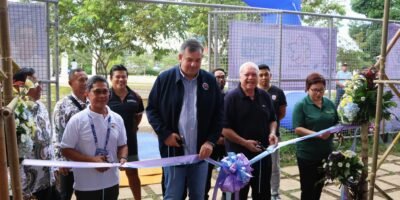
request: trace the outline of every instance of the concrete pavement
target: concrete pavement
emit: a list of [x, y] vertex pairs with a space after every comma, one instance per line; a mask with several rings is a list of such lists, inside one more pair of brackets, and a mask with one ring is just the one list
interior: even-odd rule
[[[400, 199], [400, 156], [389, 155], [385, 162], [378, 171], [377, 176], [376, 184], [386, 192], [390, 196], [394, 199]], [[296, 166], [289, 166], [281, 169], [281, 182], [280, 191], [282, 200], [294, 199], [295, 200], [300, 199], [301, 192], [300, 187], [298, 167]], [[160, 184], [153, 184], [151, 185], [142, 186], [142, 199], [148, 200], [152, 199], [155, 200], [162, 199], [162, 192]], [[340, 190], [339, 185], [331, 184], [324, 187], [321, 199], [324, 200], [333, 200], [340, 199]], [[129, 188], [121, 188], [120, 191], [119, 199], [128, 200], [133, 200], [132, 194]], [[150, 131], [152, 130], [145, 116], [144, 116], [140, 126], [140, 130], [145, 131]], [[209, 193], [211, 196], [215, 182], [217, 174], [216, 170], [214, 170], [212, 183], [212, 187]], [[382, 194], [375, 190], [375, 200], [385, 199]], [[218, 193], [218, 197], [222, 196], [220, 190]]]
[[[400, 157], [396, 156], [390, 155], [387, 160], [382, 166], [378, 173], [376, 184], [385, 191], [388, 195], [394, 199], [400, 199]], [[281, 196], [282, 200], [288, 200], [290, 199], [295, 200], [300, 199], [300, 195], [301, 193], [300, 188], [299, 175], [297, 166], [290, 166], [282, 168], [281, 179]], [[151, 185], [142, 186], [142, 198], [145, 200], [155, 200], [162, 199], [162, 195], [160, 183]], [[321, 198], [323, 200], [335, 200], [340, 199], [340, 190], [339, 185], [330, 184], [324, 187], [323, 192]], [[128, 200], [133, 200], [133, 198], [129, 188], [120, 188], [120, 194], [119, 199]], [[385, 199], [382, 194], [375, 190], [375, 195], [374, 199], [377, 200]], [[213, 176], [212, 187], [215, 183], [216, 174], [215, 170]], [[221, 197], [221, 192], [219, 192], [217, 197]], [[211, 188], [210, 194], [211, 196], [213, 188]]]
[[[385, 162], [378, 171], [377, 175], [376, 184], [388, 194], [393, 199], [400, 199], [400, 156], [389, 155]], [[280, 191], [282, 200], [299, 200], [301, 194], [298, 167], [296, 166], [289, 166], [287, 167], [281, 168], [281, 176]], [[142, 185], [142, 200], [161, 200], [162, 198], [161, 184]], [[335, 200], [340, 199], [340, 185], [330, 184], [324, 187], [323, 192], [321, 196], [321, 200]], [[119, 198], [121, 200], [134, 200], [133, 195], [128, 187], [121, 187]], [[151, 132], [152, 129], [147, 120], [146, 116], [144, 114], [139, 130], [143, 132]], [[212, 187], [208, 195], [212, 196], [212, 191], [213, 191], [217, 174], [215, 169], [213, 173]], [[375, 189], [374, 200], [382, 200], [386, 198]], [[221, 195], [221, 191], [219, 191], [216, 199], [220, 199]], [[369, 163], [371, 163], [371, 159], [369, 159]]]

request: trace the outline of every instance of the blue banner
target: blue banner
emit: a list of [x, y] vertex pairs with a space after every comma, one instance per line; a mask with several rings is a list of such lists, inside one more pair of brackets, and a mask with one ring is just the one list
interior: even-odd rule
[[[284, 10], [297, 11], [301, 11], [301, 0], [278, 0], [280, 1], [274, 0], [242, 0], [248, 5], [254, 7], [268, 8], [273, 9]], [[291, 14], [283, 14], [282, 19], [282, 24], [293, 25], [301, 25], [301, 19], [299, 15]], [[263, 22], [269, 24], [279, 24], [280, 18], [279, 14], [264, 14], [263, 17]]]

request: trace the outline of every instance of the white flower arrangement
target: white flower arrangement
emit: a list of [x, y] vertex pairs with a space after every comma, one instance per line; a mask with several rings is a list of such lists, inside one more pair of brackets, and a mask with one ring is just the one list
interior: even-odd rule
[[17, 103], [17, 105], [14, 111], [15, 116], [16, 130], [17, 136], [18, 150], [19, 156], [20, 158], [24, 158], [31, 153], [32, 153], [33, 147], [33, 142], [32, 138], [34, 137], [35, 131], [35, 127], [34, 120], [32, 114], [30, 110], [31, 104], [25, 101], [20, 98]]
[[[359, 124], [373, 120], [375, 117], [377, 99], [377, 88], [373, 82], [376, 77], [376, 72], [371, 69], [367, 73], [363, 74], [354, 74], [351, 80], [347, 80], [344, 88], [345, 92], [343, 96], [337, 109], [340, 121], [343, 124]], [[398, 105], [392, 101], [393, 94], [389, 91], [387, 91], [383, 94], [382, 111], [382, 117], [385, 119], [390, 119], [391, 115], [389, 111], [391, 107], [395, 107]]]
[[[324, 163], [321, 169], [325, 172], [325, 176], [323, 180], [328, 182], [331, 181], [336, 181], [340, 183], [340, 184], [349, 188], [350, 192], [353, 197], [359, 197], [358, 185], [361, 179], [361, 172], [364, 166], [360, 159], [357, 156], [355, 152], [348, 150], [344, 151], [346, 152], [338, 151], [332, 152], [329, 156], [327, 160], [323, 160]], [[356, 199], [358, 198], [353, 198]]]

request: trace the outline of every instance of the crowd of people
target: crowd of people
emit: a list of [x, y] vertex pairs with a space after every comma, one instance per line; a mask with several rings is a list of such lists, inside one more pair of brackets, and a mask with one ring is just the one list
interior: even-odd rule
[[[197, 154], [201, 160], [210, 157], [216, 160], [221, 160], [227, 152], [242, 153], [249, 159], [255, 157], [271, 145], [276, 145], [280, 139], [280, 120], [285, 117], [287, 104], [284, 92], [279, 88], [271, 83], [272, 74], [268, 65], [249, 62], [243, 63], [239, 69], [240, 83], [234, 88], [225, 93], [226, 73], [224, 69], [218, 67], [211, 73], [201, 69], [204, 48], [197, 40], [189, 39], [182, 44], [178, 54], [179, 64], [161, 73], [157, 78], [149, 95], [146, 110], [140, 95], [127, 86], [128, 70], [122, 65], [115, 65], [111, 68], [109, 81], [101, 76], [93, 76], [89, 79], [85, 72], [79, 68], [71, 69], [69, 76], [71, 94], [59, 100], [55, 105], [52, 122], [55, 131], [51, 130], [50, 121], [46, 107], [40, 101], [40, 85], [32, 72], [33, 68], [23, 69], [14, 75], [15, 91], [21, 95], [21, 88], [28, 88], [28, 101], [35, 102], [34, 118], [38, 125], [34, 138], [35, 150], [24, 158], [66, 161], [125, 163], [138, 160], [137, 130], [144, 111], [158, 138], [161, 158]], [[119, 170], [125, 170], [135, 200], [141, 199], [141, 184], [137, 169], [113, 168], [79, 169], [22, 166], [23, 192], [25, 197], [34, 197], [40, 200], [54, 199], [70, 200], [74, 193], [77, 199], [118, 199], [119, 191]], [[308, 95], [295, 105], [293, 116], [293, 126], [297, 135], [302, 136], [312, 134], [336, 124], [338, 119], [334, 103], [324, 97], [326, 82], [323, 76], [317, 73], [312, 73], [306, 78], [305, 91]], [[162, 184], [164, 199], [178, 200], [187, 198], [197, 200], [210, 198], [211, 179], [214, 166], [203, 161], [192, 164], [167, 167], [163, 167]], [[297, 143], [297, 160], [300, 174], [301, 192], [301, 199], [319, 199], [323, 185], [320, 181], [323, 175], [318, 168], [322, 167], [322, 162], [332, 151], [332, 134], [326, 133], [321, 136]], [[252, 177], [248, 185], [241, 189], [236, 198], [234, 194], [223, 194], [222, 199], [247, 199], [250, 187], [252, 199], [280, 199], [280, 163], [279, 150], [253, 164]]]

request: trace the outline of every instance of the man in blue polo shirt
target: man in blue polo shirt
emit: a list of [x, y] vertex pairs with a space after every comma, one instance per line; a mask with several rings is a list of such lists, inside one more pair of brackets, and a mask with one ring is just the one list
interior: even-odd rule
[[[225, 137], [227, 143], [226, 147], [228, 152], [242, 153], [250, 160], [262, 152], [266, 147], [277, 143], [276, 131], [277, 127], [276, 117], [273, 106], [272, 99], [268, 93], [261, 89], [257, 88], [259, 70], [257, 64], [248, 62], [241, 65], [239, 72], [240, 74], [240, 82], [239, 86], [226, 94], [224, 102], [224, 108], [223, 129], [222, 133]], [[239, 195], [241, 200], [246, 200], [250, 186], [252, 189], [252, 199], [256, 200], [261, 199], [271, 199], [271, 193], [270, 181], [271, 175], [271, 157], [270, 155], [251, 165], [254, 171], [252, 172], [253, 178], [251, 178], [249, 184], [240, 190]]]
[[341, 70], [337, 72], [336, 77], [336, 98], [335, 103], [336, 107], [339, 105], [341, 97], [344, 95], [344, 89], [346, 80], [347, 80], [351, 79], [352, 75], [352, 73], [348, 71], [347, 71], [348, 66], [347, 63], [343, 63], [341, 67]]

